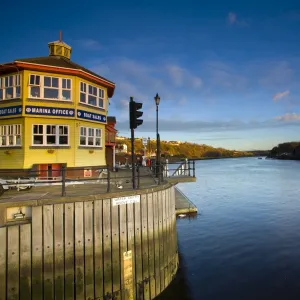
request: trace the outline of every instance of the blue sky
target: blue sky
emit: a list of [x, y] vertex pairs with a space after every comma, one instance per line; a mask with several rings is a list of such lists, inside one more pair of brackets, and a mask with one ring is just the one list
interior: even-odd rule
[[2, 25], [2, 39], [0, 51], [0, 62], [7, 62], [19, 58], [48, 55], [47, 43], [59, 38], [59, 30], [63, 30], [63, 40], [73, 47], [72, 60], [85, 66], [116, 83], [115, 95], [111, 100], [109, 115], [117, 116], [119, 135], [129, 136], [128, 111], [129, 96], [133, 96], [136, 101], [143, 102], [144, 124], [136, 129], [136, 136], [155, 138], [155, 107], [153, 98], [157, 92], [161, 98], [159, 111], [161, 139], [187, 141], [234, 149], [268, 149], [280, 142], [300, 140], [300, 4], [295, 1], [183, 1], [148, 1], [114, 1], [104, 3], [99, 1], [61, 2], [6, 2], [3, 7], [6, 13], [1, 15]]

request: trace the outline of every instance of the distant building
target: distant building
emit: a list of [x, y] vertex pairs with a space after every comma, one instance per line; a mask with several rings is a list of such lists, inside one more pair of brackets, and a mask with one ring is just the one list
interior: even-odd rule
[[106, 162], [107, 166], [111, 167], [109, 168], [114, 168], [115, 164], [115, 155], [116, 151], [115, 150], [116, 142], [116, 138], [117, 130], [115, 129], [116, 119], [115, 117], [109, 116], [107, 118], [106, 132], [105, 141]]
[[116, 153], [127, 153], [128, 151], [128, 146], [125, 144], [117, 144], [116, 147]]

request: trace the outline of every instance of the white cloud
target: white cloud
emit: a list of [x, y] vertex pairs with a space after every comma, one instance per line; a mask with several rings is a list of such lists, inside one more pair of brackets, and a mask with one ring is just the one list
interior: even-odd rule
[[280, 121], [286, 122], [291, 121], [300, 121], [300, 114], [294, 113], [287, 113], [282, 116], [279, 116], [275, 117], [275, 120]]
[[229, 12], [227, 16], [227, 22], [231, 25], [248, 26], [248, 23], [246, 21], [239, 19], [238, 20], [237, 14], [233, 12]]
[[[155, 110], [154, 97], [157, 92], [160, 96], [163, 103], [170, 101], [183, 105], [186, 100], [183, 100], [187, 93], [187, 87], [196, 91], [201, 88], [203, 84], [201, 78], [192, 72], [176, 64], [168, 65], [158, 62], [154, 64], [145, 63], [125, 57], [115, 57], [108, 61], [90, 63], [90, 69], [111, 80], [116, 83], [115, 95], [111, 100], [111, 110], [116, 109], [121, 114], [128, 118], [128, 107], [123, 103], [129, 101], [129, 97], [133, 96], [135, 101], [142, 102], [144, 111], [150, 111]], [[146, 115], [144, 119], [148, 117]]]
[[101, 50], [103, 48], [102, 45], [96, 40], [87, 38], [85, 39], [79, 39], [74, 41], [76, 44], [77, 45], [87, 50]]
[[201, 78], [197, 76], [192, 74], [191, 72], [186, 69], [183, 68], [178, 65], [172, 64], [174, 65], [168, 65], [167, 64], [166, 69], [171, 79], [173, 84], [179, 87], [184, 86], [190, 86], [193, 88], [198, 89], [196, 88], [201, 88], [203, 84], [203, 82]]
[[273, 95], [273, 100], [276, 101], [277, 101], [289, 95], [290, 93], [289, 89], [288, 91], [287, 89], [286, 91], [277, 93]]

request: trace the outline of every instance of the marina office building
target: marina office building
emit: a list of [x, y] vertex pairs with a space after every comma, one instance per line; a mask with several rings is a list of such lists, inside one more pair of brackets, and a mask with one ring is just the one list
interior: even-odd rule
[[[25, 173], [29, 171], [39, 171], [41, 177], [60, 177], [60, 167], [65, 163], [68, 173], [69, 169], [78, 170], [82, 176], [84, 167], [91, 169], [96, 166], [106, 166], [106, 155], [105, 151], [106, 137], [107, 115], [109, 100], [114, 94], [115, 84], [111, 81], [71, 61], [71, 47], [61, 40], [49, 43], [49, 56], [25, 59], [17, 59], [10, 63], [0, 64], [0, 171], [8, 171], [12, 169]], [[110, 138], [108, 142], [111, 151], [113, 144]]]

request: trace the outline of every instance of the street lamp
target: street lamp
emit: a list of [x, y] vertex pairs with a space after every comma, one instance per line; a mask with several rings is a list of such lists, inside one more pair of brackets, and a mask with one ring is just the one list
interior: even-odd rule
[[158, 107], [160, 102], [160, 98], [158, 94], [158, 92], [154, 98], [156, 106], [156, 142], [157, 146], [156, 157], [157, 166], [156, 170], [158, 179], [158, 184], [160, 184], [160, 139], [158, 131]]

